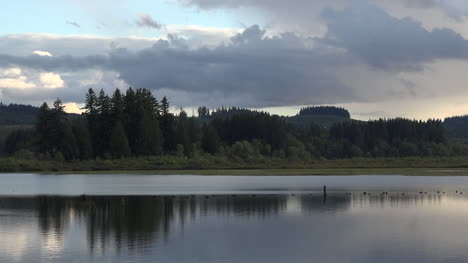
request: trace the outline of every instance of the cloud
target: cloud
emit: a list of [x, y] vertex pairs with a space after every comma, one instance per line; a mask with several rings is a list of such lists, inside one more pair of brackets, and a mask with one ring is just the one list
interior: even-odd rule
[[468, 33], [466, 32], [468, 13], [468, 1], [464, 0], [329, 0], [325, 1], [321, 0], [291, 0], [287, 1], [281, 0], [176, 0], [179, 4], [191, 7], [195, 7], [202, 11], [218, 9], [222, 10], [227, 9], [239, 9], [236, 11], [243, 12], [246, 10], [256, 15], [256, 21], [271, 30], [288, 31], [292, 31], [313, 36], [322, 36], [326, 31], [326, 26], [320, 17], [321, 12], [325, 8], [332, 8], [336, 10], [340, 10], [346, 7], [363, 4], [373, 4], [383, 9], [398, 18], [409, 17], [421, 22], [425, 28], [430, 30], [440, 27], [449, 27], [468, 38]]
[[9, 68], [1, 70], [0, 71], [0, 89], [6, 89], [4, 88], [13, 89], [24, 89], [33, 88], [37, 86], [33, 83], [28, 82], [28, 80], [27, 76], [23, 75], [23, 71], [20, 68], [16, 67], [12, 67], [14, 68]]
[[[92, 54], [99, 55], [105, 55], [114, 49], [124, 48], [130, 51], [138, 51], [150, 47], [162, 37], [139, 37], [133, 36], [111, 37], [92, 35], [61, 35], [40, 33], [29, 33], [27, 34], [12, 34], [0, 36], [0, 53], [8, 51], [7, 55], [22, 56], [28, 56], [38, 50], [45, 50], [55, 56], [65, 56], [69, 55], [78, 56], [84, 56]], [[186, 38], [186, 42], [190, 47], [195, 48], [208, 45], [213, 46], [229, 41], [230, 37], [242, 31], [241, 29], [233, 28], [216, 28], [188, 25], [167, 25], [166, 29], [169, 34], [176, 35]]]
[[28, 82], [28, 80], [27, 76], [23, 75], [23, 71], [20, 68], [16, 67], [12, 67], [14, 68], [9, 68], [1, 70], [0, 71], [0, 89], [24, 89], [33, 88], [37, 86], [33, 83]]
[[[41, 72], [55, 72], [63, 82], [62, 89], [49, 89], [41, 82], [41, 90], [21, 94], [23, 100], [29, 99], [60, 96], [66, 101], [80, 102], [87, 87], [110, 90], [117, 84], [150, 89], [161, 95], [172, 95], [176, 106], [197, 106], [204, 103], [208, 106], [233, 105], [258, 108], [277, 106], [290, 106], [308, 104], [330, 104], [360, 102], [366, 103], [412, 96], [439, 96], [440, 91], [430, 85], [420, 85], [424, 81], [415, 77], [426, 73], [429, 64], [453, 59], [468, 60], [467, 40], [449, 29], [427, 30], [414, 20], [407, 18], [400, 19], [389, 15], [386, 11], [374, 5], [358, 4], [342, 9], [327, 9], [319, 16], [325, 23], [324, 35], [312, 37], [291, 32], [272, 33], [255, 25], [242, 30], [210, 29], [199, 27], [181, 27], [177, 34], [171, 34], [165, 39], [125, 39], [125, 44], [112, 44], [114, 39], [87, 36], [63, 38], [57, 36], [39, 37], [40, 41], [31, 41], [35, 37], [15, 36], [25, 42], [41, 43], [35, 50], [45, 49], [53, 53], [53, 57], [24, 54], [0, 54], [0, 67], [7, 68], [16, 67]], [[11, 91], [6, 91], [3, 96], [19, 97]], [[176, 31], [176, 27], [168, 25], [166, 29]], [[103, 49], [103, 43], [111, 45]], [[23, 46], [31, 49], [30, 43]], [[138, 50], [133, 43], [140, 44]]]
[[61, 77], [61, 76], [55, 73], [49, 72], [47, 73], [41, 73], [40, 76], [40, 80], [43, 86], [43, 87], [51, 89], [60, 88], [61, 88], [64, 86], [64, 82]]
[[64, 103], [65, 109], [65, 111], [69, 113], [73, 113], [80, 114], [84, 112], [83, 107], [84, 106], [80, 106], [76, 103], [72, 102], [68, 103]]
[[220, 43], [229, 42], [231, 37], [243, 31], [243, 29], [239, 28], [228, 28], [206, 27], [195, 25], [166, 25], [166, 29], [169, 34], [177, 36], [183, 38], [187, 40], [187, 44], [192, 48], [196, 48], [206, 46], [214, 47], [220, 44]]
[[28, 79], [24, 76], [20, 76], [16, 78], [0, 78], [0, 88], [4, 88], [21, 89], [33, 88], [37, 86], [36, 85], [32, 83], [28, 83]]
[[37, 50], [32, 53], [39, 56], [46, 56], [51, 57], [52, 55], [52, 54], [46, 51], [43, 51]]
[[21, 75], [22, 74], [22, 70], [20, 68], [16, 67], [12, 68], [9, 68], [2, 71], [0, 71], [0, 77], [17, 77]]
[[325, 37], [319, 41], [345, 49], [350, 53], [363, 59], [373, 67], [402, 70], [414, 70], [420, 68], [421, 63], [429, 62], [438, 59], [468, 59], [468, 41], [454, 31], [444, 28], [435, 29], [431, 31], [424, 29], [421, 24], [409, 18], [399, 19], [392, 17], [382, 9], [370, 4], [359, 4], [337, 11], [328, 8], [321, 14], [327, 23], [328, 30]]
[[463, 17], [468, 17], [468, 2], [464, 0], [407, 0], [407, 6], [411, 8], [421, 8], [425, 9], [436, 8], [442, 9], [447, 15], [455, 19], [459, 20]]
[[[400, 8], [421, 9], [441, 9], [448, 15], [454, 18], [458, 18], [468, 15], [468, 2], [464, 0], [351, 0], [330, 0], [326, 1], [318, 0], [291, 0], [287, 1], [277, 0], [178, 0], [179, 3], [188, 6], [195, 6], [202, 9], [233, 8], [251, 7], [263, 10], [268, 10], [271, 12], [281, 11], [281, 9], [291, 9], [295, 10], [306, 9], [306, 12], [313, 12], [314, 8], [320, 10], [324, 7], [343, 7], [343, 5], [352, 5], [364, 3], [372, 4], [376, 4], [381, 7], [390, 6], [388, 5], [399, 6]], [[292, 12], [292, 15], [296, 15], [296, 12]], [[304, 13], [301, 11], [300, 15]]]
[[147, 27], [155, 29], [161, 29], [162, 27], [162, 25], [151, 17], [150, 15], [145, 13], [141, 13], [139, 16], [139, 18], [136, 23], [140, 26], [143, 27]]
[[[49, 57], [0, 55], [0, 63], [8, 65], [18, 65], [48, 72], [70, 72], [93, 69], [98, 69], [117, 72], [120, 79], [132, 86], [157, 90], [163, 89], [196, 94], [201, 98], [207, 95], [217, 94], [218, 102], [227, 101], [237, 101], [239, 105], [255, 107], [278, 105], [291, 105], [301, 103], [316, 103], [326, 100], [336, 102], [352, 99], [355, 94], [333, 76], [336, 67], [343, 58], [320, 50], [308, 47], [308, 40], [289, 33], [274, 37], [265, 37], [265, 31], [256, 26], [252, 26], [231, 38], [231, 43], [219, 45], [213, 48], [202, 47], [194, 49], [188, 46], [186, 39], [173, 36], [166, 40], [159, 40], [151, 47], [135, 52], [124, 49], [114, 49], [107, 55], [84, 56], [80, 57], [62, 56]], [[202, 103], [193, 101], [191, 103]]]
[[80, 24], [76, 23], [78, 22], [72, 21], [68, 21], [68, 19], [65, 23], [69, 25], [71, 25], [77, 28], [81, 28]]

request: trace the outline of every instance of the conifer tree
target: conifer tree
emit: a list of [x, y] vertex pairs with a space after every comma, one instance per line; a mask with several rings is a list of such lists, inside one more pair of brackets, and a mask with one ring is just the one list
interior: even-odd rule
[[131, 152], [130, 147], [128, 143], [128, 139], [121, 121], [117, 121], [112, 131], [110, 138], [110, 151], [112, 155], [113, 158], [124, 158], [130, 156]]
[[138, 138], [136, 142], [136, 150], [138, 155], [157, 155], [161, 154], [162, 150], [163, 140], [159, 126], [157, 118], [148, 112], [144, 112], [142, 117], [137, 128], [138, 130]]

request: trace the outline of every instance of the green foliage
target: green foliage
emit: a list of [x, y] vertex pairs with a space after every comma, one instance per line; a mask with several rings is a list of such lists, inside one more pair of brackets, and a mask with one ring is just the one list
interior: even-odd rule
[[301, 109], [298, 115], [302, 116], [307, 115], [327, 115], [343, 117], [343, 118], [350, 119], [350, 112], [345, 109], [340, 107], [328, 106], [309, 106]]
[[127, 137], [123, 126], [121, 122], [122, 121], [117, 121], [115, 125], [111, 134], [110, 141], [110, 151], [113, 157], [117, 159], [124, 158], [130, 156], [131, 152]]
[[238, 157], [244, 160], [248, 160], [258, 158], [260, 153], [256, 152], [256, 151], [252, 145], [252, 144], [247, 141], [239, 141], [233, 144], [231, 150], [232, 157]]
[[468, 115], [464, 115], [466, 116], [456, 116], [444, 119], [444, 125], [447, 131], [448, 136], [452, 138], [468, 138]]
[[135, 147], [135, 155], [158, 155], [162, 153], [162, 149], [163, 141], [158, 121], [155, 115], [153, 115], [149, 112], [143, 112], [143, 116], [141, 118], [137, 128], [138, 132]]
[[210, 125], [206, 124], [204, 124], [202, 130], [202, 137], [201, 142], [203, 151], [210, 154], [214, 154], [218, 152], [220, 149], [220, 140], [219, 135], [218, 135], [216, 130]]
[[94, 157], [92, 142], [90, 133], [87, 121], [83, 119], [78, 119], [80, 120], [75, 120], [73, 124], [72, 123], [72, 128], [73, 134], [76, 140], [77, 149], [78, 155], [78, 159], [83, 160], [85, 160], [90, 159]]
[[3, 150], [6, 154], [10, 155], [14, 154], [19, 151], [31, 149], [32, 147], [32, 137], [34, 136], [34, 132], [30, 129], [19, 129], [11, 132], [6, 138], [4, 143]]
[[51, 109], [45, 102], [38, 110], [37, 121], [34, 129], [13, 131], [3, 143], [3, 154], [30, 161], [37, 160], [49, 163], [60, 164], [56, 169], [67, 166], [94, 170], [115, 168], [128, 169], [127, 164], [135, 169], [155, 169], [159, 167], [193, 169], [224, 167], [238, 168], [298, 165], [306, 166], [330, 160], [341, 160], [359, 158], [380, 158], [422, 157], [441, 158], [468, 155], [468, 147], [465, 141], [448, 141], [443, 123], [439, 120], [417, 121], [399, 118], [395, 119], [383, 119], [367, 122], [350, 120], [347, 110], [333, 107], [309, 107], [302, 109], [296, 118], [310, 118], [316, 116], [345, 120], [325, 127], [308, 121], [300, 125], [292, 125], [286, 118], [242, 108], [222, 108], [211, 111], [205, 107], [198, 108], [199, 117], [191, 117], [183, 110], [177, 115], [170, 112], [169, 100], [164, 96], [160, 103], [149, 90], [128, 88], [124, 94], [117, 88], [111, 97], [102, 90], [97, 95], [92, 88], [88, 90], [85, 100], [85, 113], [81, 116], [72, 118], [64, 112], [62, 103], [58, 98]]
[[5, 105], [2, 103], [0, 103], [0, 125], [29, 125], [34, 123], [39, 110], [38, 108], [30, 105], [23, 105], [13, 104]]

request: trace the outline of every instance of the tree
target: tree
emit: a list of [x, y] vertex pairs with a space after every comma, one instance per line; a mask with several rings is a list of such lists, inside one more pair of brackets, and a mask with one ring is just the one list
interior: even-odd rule
[[109, 97], [105, 93], [102, 88], [96, 102], [97, 122], [93, 122], [93, 131], [94, 129], [93, 138], [93, 144], [97, 155], [102, 156], [106, 156], [110, 151], [109, 140], [104, 138], [110, 138], [113, 127], [113, 124], [111, 112], [111, 101]]
[[92, 143], [88, 125], [87, 124], [86, 120], [81, 119], [77, 119], [72, 125], [72, 130], [75, 137], [78, 150], [78, 158], [81, 160], [86, 160], [90, 159], [94, 156]]
[[45, 102], [39, 110], [38, 119], [35, 127], [37, 136], [36, 142], [39, 153], [48, 153], [52, 155], [58, 154], [63, 155], [66, 160], [70, 160], [76, 158], [78, 154], [77, 146], [75, 137], [71, 129], [70, 124], [67, 118], [62, 101], [58, 98], [54, 102], [54, 106], [51, 110]]
[[51, 111], [48, 105], [44, 102], [39, 109], [37, 120], [35, 127], [36, 135], [36, 139], [35, 141], [37, 146], [38, 152], [43, 153], [51, 152], [53, 150], [54, 140], [57, 139], [51, 136], [53, 136], [50, 132], [51, 128], [52, 116]]
[[168, 100], [166, 96], [165, 95], [161, 101], [161, 115], [164, 116], [169, 115], [169, 104]]
[[31, 129], [26, 129], [20, 128], [22, 129], [15, 130], [9, 133], [6, 138], [4, 144], [4, 149], [5, 153], [11, 155], [19, 151], [24, 150], [29, 150], [31, 147], [32, 142], [31, 138], [33, 137], [34, 131]]
[[144, 112], [143, 117], [142, 117], [138, 126], [138, 138], [136, 144], [136, 151], [137, 155], [157, 155], [161, 154], [162, 150], [163, 139], [160, 130], [158, 121], [156, 117], [151, 115], [149, 112]]
[[163, 97], [161, 101], [161, 110], [160, 125], [162, 133], [164, 140], [163, 149], [165, 153], [170, 153], [175, 151], [177, 146], [176, 131], [174, 120], [174, 116], [169, 112], [169, 103], [167, 98]]
[[210, 154], [214, 154], [218, 152], [220, 147], [220, 139], [215, 129], [209, 125], [208, 124], [204, 124], [202, 130], [202, 141], [201, 139], [202, 148], [204, 151]]
[[[124, 120], [124, 111], [125, 105], [124, 98], [121, 93], [119, 89], [116, 89], [112, 97], [110, 102], [111, 104], [111, 110], [112, 120], [114, 124], [115, 125], [118, 121], [123, 122]], [[122, 122], [121, 125], [123, 126]]]
[[93, 89], [91, 88], [89, 88], [85, 98], [85, 105], [84, 109], [85, 109], [88, 116], [92, 117], [96, 115], [97, 113], [96, 105], [97, 103], [97, 98], [95, 93]]
[[110, 139], [110, 151], [112, 155], [113, 158], [117, 158], [118, 159], [127, 157], [131, 155], [131, 152], [126, 133], [121, 121], [117, 121], [112, 131]]

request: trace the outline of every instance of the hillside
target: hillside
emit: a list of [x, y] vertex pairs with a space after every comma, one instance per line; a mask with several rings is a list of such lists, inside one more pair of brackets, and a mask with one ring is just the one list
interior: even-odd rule
[[12, 104], [6, 105], [0, 103], [0, 125], [30, 125], [34, 123], [36, 119], [37, 114], [40, 108], [29, 105]]
[[[308, 107], [302, 108], [298, 114], [294, 116], [283, 116], [282, 118], [288, 123], [298, 127], [306, 127], [313, 123], [327, 129], [336, 123], [350, 121], [350, 114], [346, 109], [332, 106], [310, 106]], [[257, 111], [248, 109], [235, 107], [215, 109], [211, 111], [205, 107], [201, 107], [197, 110], [199, 115], [198, 120], [204, 122], [218, 118], [226, 118], [241, 114], [254, 114], [263, 113]]]
[[286, 117], [286, 121], [296, 126], [303, 127], [307, 126], [313, 123], [320, 126], [324, 128], [330, 128], [333, 124], [343, 122], [352, 121], [350, 113], [346, 109], [332, 106], [309, 106], [301, 109], [297, 115], [290, 117]]
[[468, 138], [468, 115], [464, 115], [466, 116], [456, 116], [444, 119], [444, 125], [447, 131], [448, 136], [452, 138], [457, 138], [461, 139], [464, 138]]
[[287, 122], [291, 124], [296, 126], [303, 127], [307, 126], [313, 123], [314, 124], [318, 125], [324, 128], [328, 128], [332, 126], [332, 125], [336, 123], [349, 121], [351, 120], [350, 118], [346, 118], [341, 116], [325, 115], [311, 114], [313, 115], [299, 115], [288, 117], [285, 118]]

